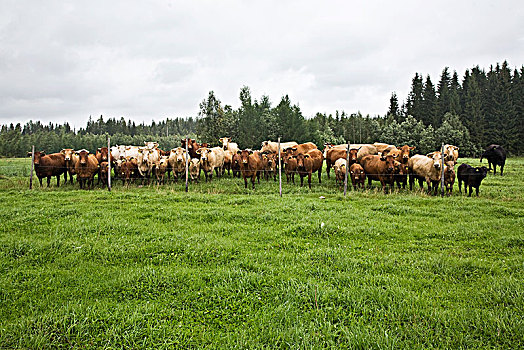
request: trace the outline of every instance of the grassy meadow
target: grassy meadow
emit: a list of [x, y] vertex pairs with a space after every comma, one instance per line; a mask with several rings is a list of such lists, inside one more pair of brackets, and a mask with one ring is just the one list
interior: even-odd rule
[[[80, 190], [77, 184], [58, 187], [53, 177], [50, 188], [40, 188], [36, 177], [33, 190], [28, 190], [30, 158], [22, 159], [0, 159], [0, 348], [390, 348], [524, 348], [524, 158], [509, 158], [503, 178], [490, 172], [480, 188], [480, 198], [459, 195], [457, 182], [452, 197], [434, 197], [418, 191], [399, 191], [384, 196], [377, 181], [374, 189], [355, 192], [349, 189], [347, 198], [324, 173], [322, 186], [314, 176], [311, 190], [283, 182], [283, 197], [278, 196], [278, 183], [262, 180], [255, 191], [244, 189], [243, 180], [227, 177], [191, 185], [187, 194], [183, 183], [124, 188], [118, 181], [111, 192], [100, 188], [90, 191]], [[458, 159], [474, 166], [481, 165], [477, 159]]]

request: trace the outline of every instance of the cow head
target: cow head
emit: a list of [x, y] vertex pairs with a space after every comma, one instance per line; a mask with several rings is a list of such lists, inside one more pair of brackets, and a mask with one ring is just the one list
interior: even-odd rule
[[381, 160], [385, 162], [386, 162], [386, 172], [389, 174], [391, 174], [395, 172], [397, 166], [397, 170], [399, 162], [395, 160], [394, 156], [390, 154], [388, 154], [384, 157], [381, 157]]
[[253, 152], [252, 150], [247, 150], [240, 150], [237, 152], [240, 156], [240, 163], [243, 165], [247, 165], [249, 162], [249, 156], [254, 153]]
[[349, 152], [349, 163], [352, 164], [357, 162], [357, 159], [358, 149], [350, 149]]
[[144, 143], [146, 147], [147, 148], [153, 150], [151, 149], [155, 149], [159, 146], [158, 142], [153, 142], [149, 141], [151, 142], [144, 141]]
[[405, 145], [399, 148], [401, 152], [400, 155], [400, 161], [405, 164], [406, 164], [410, 157], [410, 151], [415, 149], [415, 146], [411, 147], [407, 145]]
[[[170, 153], [170, 157], [174, 157], [175, 161], [178, 163], [184, 162], [185, 160], [185, 156], [184, 158], [185, 153], [185, 149], [181, 147], [179, 147], [175, 149], [172, 149]], [[198, 154], [198, 151], [197, 152]]]
[[196, 149], [196, 153], [200, 155], [202, 162], [206, 162], [208, 158], [209, 152], [210, 154], [210, 149], [209, 149], [206, 147], [202, 147], [197, 150]]
[[[46, 155], [45, 151], [35, 151], [34, 154], [34, 165], [39, 165], [41, 157], [45, 156]], [[32, 157], [32, 152], [28, 152], [27, 155], [28, 157]]]
[[442, 156], [440, 151], [435, 151], [437, 152], [432, 152], [426, 155], [428, 157], [432, 159], [433, 161], [433, 165], [436, 169], [440, 169]]
[[65, 159], [65, 161], [69, 161], [71, 160], [73, 155], [76, 152], [72, 149], [63, 149], [59, 152], [64, 155]]
[[222, 145], [222, 148], [225, 150], [229, 149], [228, 148], [229, 143], [231, 142], [231, 138], [227, 137], [223, 137], [219, 139], [219, 141]]
[[97, 148], [97, 155], [100, 154], [101, 154], [101, 161], [107, 161], [108, 159], [108, 151], [107, 147]]
[[308, 154], [304, 154], [300, 153], [297, 155], [293, 157], [296, 158], [297, 164], [297, 168], [300, 170], [304, 170], [306, 166], [306, 158], [307, 160], [310, 156]]
[[365, 179], [365, 174], [363, 168], [358, 164], [354, 164], [354, 165], [350, 167], [350, 173], [351, 177], [354, 181], [358, 181], [364, 179]]
[[83, 166], [87, 165], [89, 153], [89, 151], [82, 149], [83, 150], [76, 151], [76, 153], [79, 157], [79, 161], [78, 159], [79, 164]]

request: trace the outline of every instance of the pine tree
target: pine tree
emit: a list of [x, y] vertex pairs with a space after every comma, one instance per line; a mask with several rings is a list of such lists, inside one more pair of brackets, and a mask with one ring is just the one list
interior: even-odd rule
[[388, 110], [387, 115], [391, 115], [397, 120], [398, 120], [400, 113], [399, 105], [398, 100], [396, 93], [397, 92], [393, 92], [390, 99], [390, 105]]
[[437, 93], [436, 116], [434, 126], [438, 128], [440, 125], [443, 117], [446, 113], [450, 111], [451, 100], [450, 91], [450, 81], [449, 68], [445, 67], [441, 75], [440, 80], [437, 87]]
[[[411, 90], [408, 96], [406, 103], [406, 115], [411, 115], [417, 119], [423, 118], [422, 117], [423, 87], [423, 83], [422, 76], [416, 73], [414, 78], [412, 79], [412, 83]], [[399, 118], [401, 122], [403, 118]]]
[[426, 125], [433, 125], [439, 122], [436, 118], [436, 102], [437, 100], [436, 95], [435, 88], [433, 84], [429, 75], [427, 75], [425, 84], [424, 85], [422, 107], [421, 116], [417, 119], [422, 121]]
[[450, 88], [450, 106], [449, 108], [451, 113], [461, 116], [462, 111], [461, 103], [462, 89], [459, 82], [458, 76], [456, 71], [454, 71], [451, 81]]

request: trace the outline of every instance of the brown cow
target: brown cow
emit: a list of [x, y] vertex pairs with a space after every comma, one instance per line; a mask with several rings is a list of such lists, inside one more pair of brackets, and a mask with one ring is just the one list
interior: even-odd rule
[[311, 178], [313, 172], [318, 172], [319, 183], [321, 183], [321, 173], [323, 161], [323, 156], [321, 151], [317, 149], [313, 149], [306, 154], [299, 153], [296, 157], [297, 161], [297, 171], [300, 177], [301, 181], [301, 186], [303, 186], [303, 178], [308, 175], [308, 185], [311, 190]]
[[224, 174], [226, 169], [228, 171], [228, 175], [230, 175], [230, 171], [232, 167], [232, 162], [234, 153], [237, 151], [233, 152], [229, 150], [225, 150], [224, 153]]
[[[108, 162], [108, 148], [106, 147], [102, 147], [97, 149], [95, 156], [99, 164], [101, 165], [102, 162]], [[98, 180], [97, 184], [99, 185], [101, 183], [101, 179], [100, 172], [98, 172]]]
[[273, 153], [268, 153], [270, 154], [263, 155], [264, 159], [264, 171], [265, 179], [268, 180], [272, 175], [275, 182], [276, 180], [276, 176], [278, 172], [278, 155]]
[[[60, 153], [55, 153], [46, 155], [44, 151], [34, 151], [34, 168], [42, 188], [42, 180], [45, 176], [47, 179], [47, 187], [50, 187], [51, 176], [56, 176], [57, 180], [57, 187], [59, 187], [60, 181], [60, 174], [66, 173], [66, 169], [65, 156]], [[33, 153], [28, 152], [27, 156], [31, 157]], [[64, 180], [67, 181], [67, 178]]]
[[102, 185], [107, 187], [109, 186], [108, 181], [108, 162], [106, 161], [100, 163], [99, 174], [99, 181], [101, 181]]
[[[196, 141], [189, 138], [188, 141], [188, 152], [190, 156], [190, 159], [195, 158], [200, 159], [200, 154], [197, 153], [197, 151], [200, 147], [200, 146]], [[186, 145], [186, 139], [182, 139], [181, 142], [181, 147], [185, 149]]]
[[374, 145], [368, 144], [364, 144], [359, 148], [357, 156], [357, 161], [360, 162], [363, 157], [369, 155], [374, 155], [378, 154], [378, 150], [377, 149]]
[[294, 157], [290, 155], [283, 158], [284, 170], [286, 175], [287, 181], [288, 184], [291, 180], [294, 185], [294, 178], [295, 174], [297, 171], [297, 162], [296, 157]]
[[258, 182], [260, 183], [259, 173], [262, 169], [262, 160], [261, 153], [257, 151], [255, 152], [248, 150], [236, 151], [240, 156], [241, 173], [244, 179], [245, 187], [246, 189], [247, 187], [248, 178], [251, 178], [252, 185], [252, 189], [255, 189], [255, 180], [258, 175]]
[[303, 154], [307, 154], [310, 150], [317, 149], [318, 149], [316, 145], [315, 144], [311, 142], [307, 142], [307, 143], [300, 144], [295, 146], [285, 148], [284, 151], [285, 153], [288, 149], [292, 151], [292, 155], [297, 155], [301, 153]]
[[85, 185], [89, 190], [93, 185], [93, 180], [95, 175], [99, 169], [99, 164], [94, 154], [90, 154], [87, 150], [84, 149], [76, 152], [80, 158], [79, 159], [75, 167], [75, 171], [77, 175], [77, 179], [80, 185], [81, 190]]
[[233, 177], [241, 177], [241, 158], [237, 150], [237, 153], [233, 154], [232, 160], [231, 169], [233, 173]]
[[[331, 168], [339, 158], [347, 159], [347, 146], [346, 149], [334, 148], [328, 149], [326, 153], [326, 171], [329, 179], [330, 175], [330, 170]], [[357, 162], [358, 149], [350, 148], [349, 153], [349, 166]]]
[[390, 189], [393, 189], [394, 183], [394, 177], [395, 173], [399, 173], [401, 171], [400, 166], [400, 162], [396, 161], [392, 155], [388, 154], [384, 159], [379, 155], [369, 155], [362, 158], [360, 162], [366, 174], [368, 181], [368, 187], [371, 187], [372, 180], [377, 180], [381, 182], [381, 185], [385, 193], [388, 191], [386, 185], [389, 185]]
[[189, 163], [189, 174], [191, 178], [191, 180], [197, 183], [198, 183], [200, 175], [200, 160], [196, 158], [192, 158]]
[[454, 163], [455, 162], [452, 161], [445, 163], [444, 174], [444, 183], [447, 195], [451, 195], [452, 193], [456, 175], [454, 169]]
[[357, 188], [357, 186], [361, 188], [365, 188], [365, 182], [366, 176], [365, 172], [363, 168], [360, 164], [356, 163], [355, 163], [350, 166], [350, 173], [352, 184], [355, 191]]
[[122, 163], [120, 167], [120, 176], [122, 180], [122, 185], [126, 184], [126, 182], [128, 186], [133, 179], [134, 181], [134, 178], [138, 177], [138, 164], [136, 159], [132, 157], [128, 158], [126, 158], [122, 159]]
[[169, 166], [169, 157], [167, 156], [161, 156], [160, 161], [159, 159], [156, 163], [156, 174], [157, 184], [165, 184], [165, 175], [167, 170]]
[[[76, 163], [78, 160], [78, 155], [76, 155], [74, 150], [72, 149], [62, 149], [60, 153], [64, 155], [66, 171], [69, 173], [70, 183], [73, 184], [73, 175], [75, 175], [75, 170], [74, 170]], [[68, 179], [64, 176], [66, 183]]]

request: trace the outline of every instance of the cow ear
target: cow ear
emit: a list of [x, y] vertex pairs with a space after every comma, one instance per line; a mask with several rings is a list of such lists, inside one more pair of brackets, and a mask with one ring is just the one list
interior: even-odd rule
[[27, 152], [27, 156], [30, 157], [32, 157], [32, 152]]
[[457, 150], [458, 152], [459, 148], [460, 147], [455, 146], [454, 145], [455, 150]]
[[429, 153], [425, 156], [432, 158], [435, 152], [430, 152], [432, 153]]
[[101, 152], [101, 148], [97, 148], [97, 152]]
[[310, 155], [306, 154], [305, 156], [304, 154], [304, 158], [310, 158]]
[[237, 154], [241, 155], [242, 151], [240, 149], [239, 151], [238, 149]]
[[197, 154], [201, 154], [201, 149], [199, 149], [194, 152]]
[[409, 147], [411, 151], [412, 150], [416, 149], [416, 148], [414, 145], [413, 147]]
[[297, 150], [297, 148], [295, 147], [290, 149], [292, 150], [290, 151], [296, 152]]
[[59, 152], [62, 154], [65, 154], [65, 149], [63, 149]]
[[249, 152], [250, 156], [251, 155], [254, 153], [251, 149]]
[[231, 138], [227, 138], [227, 141], [230, 142], [231, 142]]

